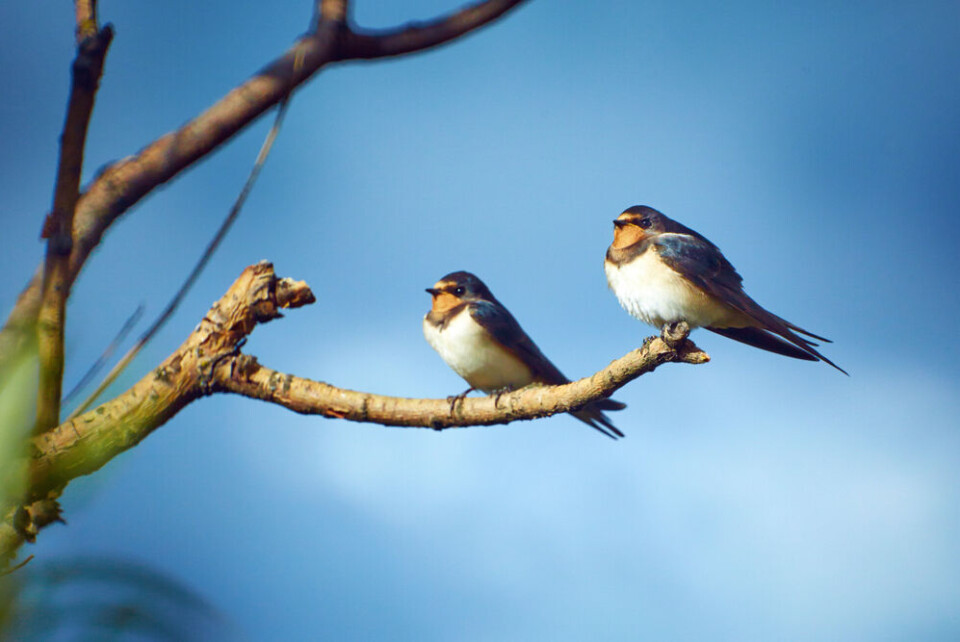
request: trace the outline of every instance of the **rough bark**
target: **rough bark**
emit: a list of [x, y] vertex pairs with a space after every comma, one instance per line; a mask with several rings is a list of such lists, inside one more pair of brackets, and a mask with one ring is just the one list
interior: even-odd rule
[[[182, 345], [157, 367], [125, 392], [96, 408], [31, 439], [32, 456], [24, 466], [28, 487], [22, 502], [26, 505], [57, 497], [72, 479], [95, 472], [120, 453], [132, 448], [188, 404], [204, 396], [216, 393], [233, 393], [274, 403], [300, 413], [387, 425], [441, 429], [454, 427], [501, 424], [575, 410], [589, 403], [608, 396], [632, 380], [666, 363], [704, 363], [710, 358], [687, 339], [686, 325], [663, 333], [593, 375], [565, 385], [530, 387], [497, 396], [456, 400], [399, 398], [349, 390], [266, 368], [240, 350], [255, 326], [283, 316], [280, 311], [314, 303], [314, 295], [304, 282], [276, 277], [272, 264], [263, 262], [246, 268], [221, 299], [217, 301]], [[0, 561], [9, 562], [19, 545], [52, 520], [39, 521], [28, 511], [7, 506], [5, 520], [0, 526]]]
[[[124, 213], [148, 194], [221, 146], [328, 64], [360, 59], [368, 60], [419, 52], [451, 42], [499, 18], [525, 0], [487, 0], [431, 21], [382, 30], [360, 30], [343, 21], [348, 7], [345, 1], [318, 2], [321, 17], [315, 30], [299, 39], [290, 49], [182, 127], [159, 138], [135, 154], [106, 167], [80, 196], [75, 209], [72, 244], [64, 277], [68, 288], [73, 283], [93, 250], [101, 241], [106, 230]], [[42, 299], [42, 268], [23, 290], [0, 334], [0, 361], [17, 352], [24, 345], [25, 333], [34, 332]], [[325, 11], [331, 19], [322, 18]]]

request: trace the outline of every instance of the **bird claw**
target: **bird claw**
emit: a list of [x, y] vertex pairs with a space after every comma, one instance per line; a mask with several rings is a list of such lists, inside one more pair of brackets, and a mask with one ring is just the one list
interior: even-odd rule
[[457, 395], [449, 396], [446, 398], [450, 405], [450, 414], [453, 415], [455, 410], [455, 407], [458, 402], [462, 402], [469, 393], [476, 389], [472, 387]]
[[682, 321], [665, 323], [661, 329], [661, 339], [671, 347], [675, 347], [689, 336], [690, 328], [686, 321]]
[[512, 386], [506, 386], [496, 390], [492, 393], [495, 397], [494, 403], [494, 407], [497, 408], [499, 407], [499, 403], [501, 396], [516, 389]]

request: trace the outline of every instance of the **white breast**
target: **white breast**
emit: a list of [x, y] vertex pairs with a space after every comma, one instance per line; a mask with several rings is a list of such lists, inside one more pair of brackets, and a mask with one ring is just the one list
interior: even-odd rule
[[722, 305], [693, 286], [676, 272], [664, 264], [656, 253], [654, 245], [632, 261], [618, 266], [610, 261], [605, 261], [605, 268], [608, 284], [616, 295], [622, 307], [638, 319], [659, 328], [665, 324], [685, 320], [691, 327], [714, 326], [728, 317], [732, 311], [726, 306]]
[[467, 310], [463, 310], [441, 329], [424, 319], [423, 326], [425, 338], [447, 364], [473, 387], [488, 392], [508, 387], [519, 388], [532, 382], [532, 373], [522, 361], [500, 346], [472, 317]]

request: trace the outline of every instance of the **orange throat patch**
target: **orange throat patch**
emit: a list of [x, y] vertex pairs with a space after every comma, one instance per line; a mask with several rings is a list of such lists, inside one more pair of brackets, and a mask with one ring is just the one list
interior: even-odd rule
[[613, 249], [622, 249], [636, 244], [642, 241], [646, 236], [643, 230], [639, 227], [635, 225], [624, 225], [615, 227], [614, 234], [614, 239], [612, 245]]
[[434, 316], [438, 317], [443, 315], [457, 306], [461, 305], [462, 301], [460, 298], [448, 292], [441, 292], [433, 296], [431, 312]]

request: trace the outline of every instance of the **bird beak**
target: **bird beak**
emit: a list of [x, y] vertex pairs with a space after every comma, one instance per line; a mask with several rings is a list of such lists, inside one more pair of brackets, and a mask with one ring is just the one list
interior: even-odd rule
[[432, 295], [430, 296], [435, 296], [440, 293], [440, 291], [434, 288], [426, 288], [425, 291]]
[[613, 220], [613, 223], [617, 229], [622, 228], [625, 224], [626, 226], [627, 222], [618, 218]]

